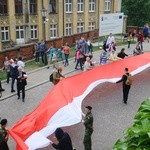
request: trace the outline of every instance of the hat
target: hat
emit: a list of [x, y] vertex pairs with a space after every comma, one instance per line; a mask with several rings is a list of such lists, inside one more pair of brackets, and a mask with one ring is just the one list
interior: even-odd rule
[[99, 47], [100, 50], [102, 50], [102, 47]]
[[93, 107], [89, 106], [84, 107], [90, 110], [92, 110], [92, 108]]

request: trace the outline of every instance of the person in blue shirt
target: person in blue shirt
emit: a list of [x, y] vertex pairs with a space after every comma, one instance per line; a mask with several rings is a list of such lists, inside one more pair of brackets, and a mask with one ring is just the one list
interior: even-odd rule
[[62, 61], [64, 64], [63, 59], [63, 47], [60, 48], [59, 47], [56, 53], [57, 57], [57, 59], [58, 59]]
[[49, 55], [48, 65], [47, 69], [49, 69], [50, 63], [53, 62], [55, 63], [57, 61], [56, 52], [56, 48], [53, 46], [52, 46], [48, 49]]
[[41, 41], [40, 47], [40, 51], [42, 59], [42, 64], [43, 62], [46, 66], [47, 64], [47, 57], [46, 50], [47, 50], [46, 46], [45, 41]]
[[149, 43], [149, 36], [148, 38], [149, 34], [149, 28], [146, 24], [143, 29], [144, 40], [147, 40]]

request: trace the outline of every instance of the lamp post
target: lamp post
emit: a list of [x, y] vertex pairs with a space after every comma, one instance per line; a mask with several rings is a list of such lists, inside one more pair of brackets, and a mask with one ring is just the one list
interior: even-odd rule
[[46, 21], [47, 11], [45, 8], [42, 8], [41, 12], [42, 18], [43, 32], [43, 39], [45, 42], [46, 39], [46, 37], [45, 32], [46, 34], [45, 29], [45, 25]]
[[47, 59], [46, 46], [45, 44], [46, 38], [46, 30], [45, 32], [46, 26], [46, 22], [47, 10], [44, 8], [42, 8], [41, 13], [42, 17], [42, 21], [43, 33], [43, 39], [44, 43], [43, 43], [45, 46], [42, 48], [44, 49], [42, 54], [41, 52], [42, 59], [44, 64], [47, 65]]

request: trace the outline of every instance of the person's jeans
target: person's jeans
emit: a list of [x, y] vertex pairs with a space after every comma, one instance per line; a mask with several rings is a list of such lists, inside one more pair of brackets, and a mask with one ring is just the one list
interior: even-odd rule
[[11, 72], [6, 72], [7, 80], [6, 82], [9, 83], [10, 73]]
[[131, 41], [128, 41], [128, 48], [130, 48]]
[[2, 88], [1, 79], [0, 82], [0, 91]]
[[69, 54], [65, 54], [65, 66], [68, 65], [69, 65], [68, 58], [69, 58]]
[[42, 63], [44, 63], [44, 52], [41, 52]]
[[11, 87], [11, 92], [15, 90], [14, 89], [15, 78], [12, 78]]
[[22, 86], [21, 90], [20, 87], [17, 87], [17, 93], [19, 99], [20, 97], [20, 91], [22, 91], [22, 99], [24, 102], [25, 96], [25, 86]]
[[44, 56], [44, 64], [47, 65], [48, 64], [47, 57], [47, 53], [45, 51]]
[[141, 50], [143, 50], [143, 46], [141, 41], [139, 41], [138, 44], [141, 48]]
[[77, 62], [75, 68], [76, 70], [79, 63], [80, 65], [80, 67], [82, 71], [82, 66], [81, 59], [77, 59]]
[[36, 52], [35, 57], [35, 62], [39, 62], [39, 58], [40, 54], [39, 52]]
[[123, 86], [123, 99], [124, 103], [127, 103], [129, 91], [130, 90], [130, 86]]

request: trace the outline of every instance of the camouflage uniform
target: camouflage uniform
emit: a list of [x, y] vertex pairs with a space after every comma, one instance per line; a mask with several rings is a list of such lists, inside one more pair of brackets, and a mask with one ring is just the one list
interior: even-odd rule
[[92, 150], [92, 145], [91, 136], [93, 132], [93, 116], [91, 112], [87, 114], [84, 119], [85, 130], [85, 134], [83, 143], [84, 143], [85, 150]]
[[7, 143], [6, 136], [7, 136], [7, 132], [5, 128], [0, 126], [0, 150], [9, 150]]

